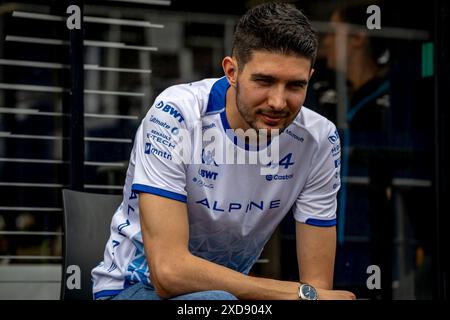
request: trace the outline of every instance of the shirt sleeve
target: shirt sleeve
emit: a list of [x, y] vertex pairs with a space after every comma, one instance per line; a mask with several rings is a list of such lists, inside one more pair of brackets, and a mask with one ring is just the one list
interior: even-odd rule
[[139, 193], [144, 192], [161, 196], [180, 201], [187, 202], [186, 181], [186, 167], [180, 157], [180, 149], [186, 154], [191, 146], [189, 142], [189, 131], [188, 129], [186, 115], [182, 113], [182, 104], [187, 102], [178, 99], [174, 100], [170, 98], [170, 93], [164, 92], [157, 99], [143, 120], [137, 132], [135, 140], [135, 172], [132, 187], [133, 192]]
[[334, 124], [328, 121], [318, 140], [318, 145], [312, 160], [308, 177], [304, 187], [297, 199], [293, 207], [293, 213], [296, 221], [316, 226], [332, 226], [336, 225], [337, 193], [340, 188], [341, 183], [340, 178], [340, 142], [339, 135]]

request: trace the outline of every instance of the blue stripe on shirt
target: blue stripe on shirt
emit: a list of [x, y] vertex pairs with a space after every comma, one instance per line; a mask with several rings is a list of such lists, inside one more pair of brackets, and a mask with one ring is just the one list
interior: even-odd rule
[[307, 219], [305, 223], [309, 225], [322, 227], [326, 227], [335, 226], [336, 224], [336, 219], [328, 220], [322, 220], [310, 218], [308, 219]]
[[187, 201], [187, 196], [173, 192], [158, 188], [140, 184], [133, 184], [132, 187], [132, 191], [135, 192], [143, 192], [152, 194], [157, 195], [171, 199], [180, 201], [186, 203]]

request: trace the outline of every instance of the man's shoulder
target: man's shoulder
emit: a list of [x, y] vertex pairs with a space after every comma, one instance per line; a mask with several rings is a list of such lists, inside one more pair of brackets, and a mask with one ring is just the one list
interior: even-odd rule
[[168, 115], [175, 116], [180, 113], [179, 119], [183, 119], [189, 127], [189, 122], [197, 121], [206, 114], [210, 92], [215, 82], [221, 79], [216, 78], [209, 78], [198, 81], [187, 83], [183, 83], [170, 86], [159, 94], [151, 107], [147, 116], [153, 112], [150, 111], [160, 109]]
[[[165, 99], [169, 103], [174, 104], [177, 108], [188, 109], [186, 110], [180, 110], [181, 112], [198, 111], [200, 115], [205, 115], [211, 91], [215, 83], [221, 80], [223, 78], [207, 78], [202, 80], [193, 82], [177, 84], [169, 87], [160, 94], [156, 100], [160, 100]], [[155, 101], [156, 104], [159, 101]]]
[[325, 139], [331, 134], [329, 133], [336, 134], [336, 127], [330, 120], [314, 111], [304, 106], [303, 106], [299, 113], [294, 121], [294, 125], [300, 130], [309, 136], [317, 143], [319, 143]]
[[202, 80], [193, 82], [177, 84], [169, 87], [162, 92], [159, 96], [160, 97], [168, 98], [169, 100], [183, 104], [184, 103], [196, 103], [200, 106], [207, 105], [210, 93], [213, 86], [220, 78], [208, 78]]

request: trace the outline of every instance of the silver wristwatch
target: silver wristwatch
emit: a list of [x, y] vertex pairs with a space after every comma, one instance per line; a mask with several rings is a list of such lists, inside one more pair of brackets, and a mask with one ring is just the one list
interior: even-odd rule
[[316, 300], [318, 299], [318, 295], [316, 289], [312, 286], [308, 284], [304, 283], [300, 283], [300, 285], [298, 291], [298, 295], [301, 300]]

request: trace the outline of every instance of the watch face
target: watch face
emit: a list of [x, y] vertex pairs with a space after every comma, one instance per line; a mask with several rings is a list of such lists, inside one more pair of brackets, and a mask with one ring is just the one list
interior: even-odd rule
[[302, 284], [300, 291], [301, 289], [302, 298], [306, 300], [317, 300], [317, 293], [314, 287], [310, 286], [311, 285], [304, 284], [303, 286]]

